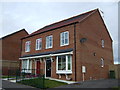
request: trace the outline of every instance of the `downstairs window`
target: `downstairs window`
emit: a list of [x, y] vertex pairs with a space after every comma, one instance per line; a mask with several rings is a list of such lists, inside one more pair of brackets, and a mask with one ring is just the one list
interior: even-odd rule
[[57, 62], [56, 67], [57, 65], [57, 73], [72, 73], [72, 56], [70, 55], [60, 55], [62, 56], [57, 56]]

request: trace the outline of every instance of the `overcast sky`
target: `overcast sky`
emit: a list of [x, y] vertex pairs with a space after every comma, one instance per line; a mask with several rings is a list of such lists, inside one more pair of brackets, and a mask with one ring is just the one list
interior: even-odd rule
[[118, 3], [116, 2], [6, 2], [2, 3], [1, 1], [0, 6], [0, 13], [1, 11], [0, 18], [0, 29], [1, 29], [0, 33], [0, 37], [2, 37], [6, 35], [14, 32], [24, 28], [29, 32], [27, 33], [31, 33], [45, 26], [61, 20], [66, 19], [73, 16], [98, 8], [104, 12], [104, 16], [103, 18], [110, 34], [113, 40], [114, 56], [115, 63], [118, 63], [117, 59], [118, 57], [118, 19]]

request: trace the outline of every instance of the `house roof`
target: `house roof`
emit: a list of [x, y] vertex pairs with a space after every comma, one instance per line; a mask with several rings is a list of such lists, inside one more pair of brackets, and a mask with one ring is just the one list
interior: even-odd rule
[[52, 30], [66, 25], [72, 24], [78, 22], [80, 22], [90, 15], [96, 11], [98, 10], [96, 9], [85, 13], [79, 14], [81, 15], [74, 16], [70, 18], [57, 22], [46, 26], [28, 35], [22, 38], [22, 39], [33, 36], [37, 34], [38, 34]]
[[21, 29], [21, 30], [15, 32], [7, 35], [3, 37], [0, 38], [0, 40], [3, 39], [4, 39], [15, 34], [19, 32], [24, 31], [28, 34], [28, 33], [25, 29]]
[[34, 54], [29, 55], [25, 55], [19, 58], [32, 57], [37, 56], [48, 55], [53, 54], [64, 53], [69, 52], [74, 50], [71, 48], [62, 50], [53, 51], [45, 52]]

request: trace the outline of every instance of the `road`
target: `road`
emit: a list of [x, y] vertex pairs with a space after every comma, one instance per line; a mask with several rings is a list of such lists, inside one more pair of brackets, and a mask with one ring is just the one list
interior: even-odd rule
[[[118, 87], [119, 86], [120, 88], [120, 80], [114, 79], [107, 79], [105, 80], [95, 80], [80, 82], [78, 82], [74, 84], [70, 84], [58, 87], [55, 88], [109, 88]], [[28, 88], [34, 90], [41, 90], [30, 86], [20, 84], [7, 81], [8, 80], [3, 80], [2, 83], [2, 88], [5, 90], [7, 90], [7, 88], [22, 88], [20, 89], [25, 88], [23, 89], [27, 88], [26, 89]]]
[[120, 80], [114, 79], [107, 79], [105, 80], [93, 80], [89, 81], [79, 82], [75, 84], [71, 84], [63, 86], [57, 87], [58, 88], [111, 88], [120, 86]]

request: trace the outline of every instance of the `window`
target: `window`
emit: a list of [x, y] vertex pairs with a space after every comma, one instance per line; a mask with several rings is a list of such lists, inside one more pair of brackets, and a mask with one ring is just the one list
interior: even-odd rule
[[63, 55], [61, 56], [57, 56], [57, 73], [71, 73], [72, 71], [72, 64], [71, 55]]
[[105, 59], [101, 58], [101, 67], [104, 67], [104, 60]]
[[42, 48], [42, 38], [38, 38], [40, 39], [36, 39], [36, 50], [41, 50]]
[[22, 69], [27, 69], [27, 60], [22, 60]]
[[32, 65], [32, 60], [22, 60], [22, 72], [29, 73], [31, 73]]
[[51, 48], [52, 48], [53, 44], [53, 36], [51, 35], [49, 36], [47, 36], [46, 39], [46, 49]]
[[31, 41], [27, 41], [25, 44], [25, 52], [30, 52], [30, 45]]
[[101, 40], [101, 44], [104, 49], [104, 40]]
[[62, 46], [69, 45], [69, 32], [67, 30], [66, 32], [62, 32], [60, 35], [60, 45]]
[[66, 70], [66, 57], [64, 56], [58, 56], [58, 70]]

